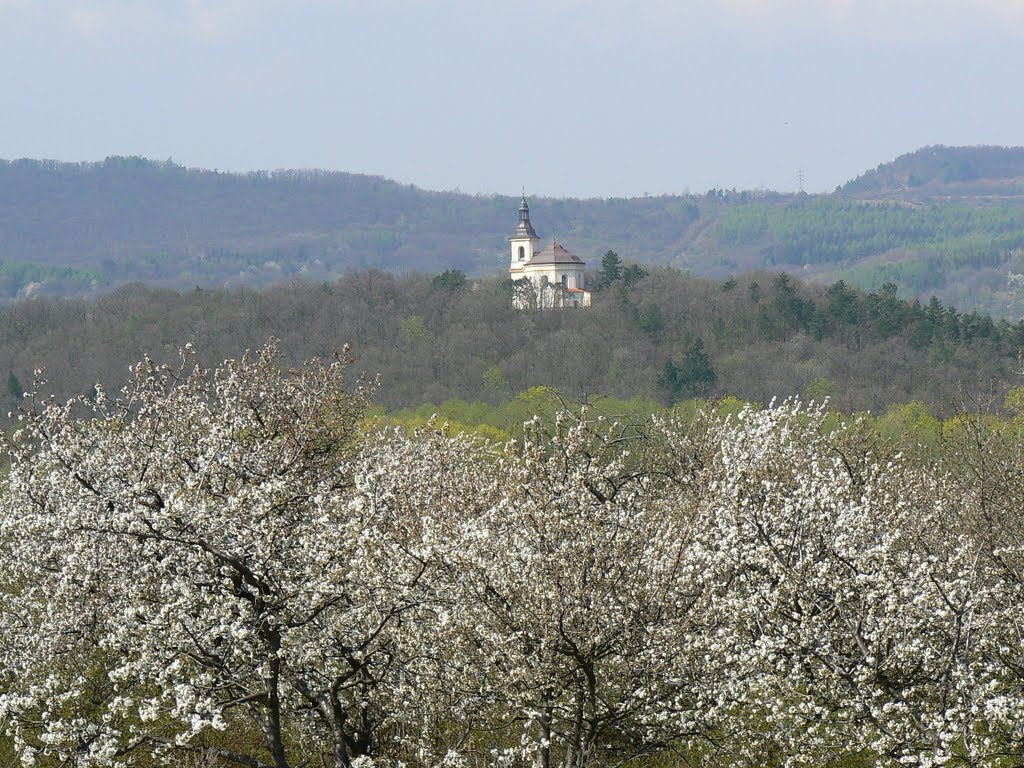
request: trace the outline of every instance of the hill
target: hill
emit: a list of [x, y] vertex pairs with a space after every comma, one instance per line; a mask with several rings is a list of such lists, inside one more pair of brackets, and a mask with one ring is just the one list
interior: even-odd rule
[[[246, 285], [257, 287], [296, 278], [315, 280], [333, 279], [354, 268], [378, 267], [398, 271], [460, 269], [473, 274], [495, 273], [505, 261], [506, 237], [514, 227], [518, 198], [425, 191], [376, 177], [317, 171], [286, 171], [228, 174], [135, 158], [112, 157], [100, 163], [62, 163], [26, 160], [0, 163], [0, 297], [11, 298], [36, 292], [69, 295], [94, 293], [136, 280], [173, 288]], [[599, 247], [635, 248], [654, 264], [668, 261], [672, 244], [698, 215], [695, 204], [687, 198], [648, 198], [636, 200], [532, 200], [546, 231], [570, 241], [585, 254]]]
[[861, 197], [889, 197], [899, 199], [1019, 198], [1024, 196], [1024, 147], [975, 146], [968, 147], [929, 146], [899, 157], [859, 176], [836, 190], [845, 194]]
[[[318, 171], [284, 171], [230, 174], [135, 158], [113, 157], [99, 163], [62, 163], [28, 160], [0, 161], [0, 301], [33, 295], [91, 296], [134, 281], [177, 290], [197, 287], [258, 288], [289, 281], [330, 282], [355, 269], [377, 268], [399, 274], [457, 269], [473, 276], [501, 274], [506, 264], [507, 237], [515, 224], [516, 198], [427, 191], [377, 177]], [[871, 292], [894, 282], [902, 299], [937, 297], [944, 303], [1016, 320], [1024, 315], [1024, 149], [929, 147], [878, 167], [828, 195], [785, 194], [714, 189], [703, 195], [584, 200], [530, 199], [533, 219], [545, 239], [555, 236], [594, 268], [609, 248], [632, 262], [673, 267], [695, 275], [719, 279], [759, 270], [786, 271], [825, 285], [840, 280]]]

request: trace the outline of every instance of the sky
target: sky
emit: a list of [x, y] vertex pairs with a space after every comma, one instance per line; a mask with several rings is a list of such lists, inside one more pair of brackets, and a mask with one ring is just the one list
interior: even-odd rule
[[112, 155], [137, 155], [196, 167], [233, 171], [315, 168], [379, 175], [433, 190], [570, 197], [612, 197], [703, 192], [711, 188], [797, 190], [825, 192], [878, 165], [927, 145], [1024, 145], [1024, 0], [433, 0], [0, 0], [0, 157], [93, 161]]

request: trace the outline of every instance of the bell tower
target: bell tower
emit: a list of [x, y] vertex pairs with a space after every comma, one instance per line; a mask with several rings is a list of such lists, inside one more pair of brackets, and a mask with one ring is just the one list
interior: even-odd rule
[[519, 220], [513, 235], [509, 239], [511, 250], [510, 272], [515, 279], [517, 273], [531, 260], [541, 240], [532, 226], [529, 216], [529, 211], [524, 192], [522, 196], [519, 212]]

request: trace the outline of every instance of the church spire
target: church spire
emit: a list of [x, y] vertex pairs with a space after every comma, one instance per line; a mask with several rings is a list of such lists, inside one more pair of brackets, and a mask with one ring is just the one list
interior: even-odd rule
[[519, 220], [513, 238], [520, 238], [525, 237], [534, 238], [538, 237], [530, 221], [529, 214], [529, 208], [525, 196], [525, 191], [523, 191], [521, 199], [521, 204], [519, 208]]
[[515, 275], [520, 274], [522, 269], [532, 259], [540, 240], [530, 221], [529, 214], [529, 208], [525, 196], [525, 190], [523, 190], [519, 212], [519, 220], [513, 235], [509, 238], [511, 249], [510, 271]]

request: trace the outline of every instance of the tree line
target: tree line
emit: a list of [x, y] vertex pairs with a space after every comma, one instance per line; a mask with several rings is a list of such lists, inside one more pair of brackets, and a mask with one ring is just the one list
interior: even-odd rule
[[883, 412], [894, 404], [920, 401], [936, 415], [947, 414], [959, 395], [1012, 384], [1024, 338], [1024, 325], [944, 305], [937, 299], [903, 301], [894, 286], [864, 293], [839, 280], [827, 288], [801, 283], [786, 275], [760, 273], [718, 282], [698, 279], [668, 268], [639, 268], [613, 254], [590, 309], [570, 312], [522, 312], [512, 309], [510, 282], [504, 279], [470, 279], [458, 269], [432, 276], [360, 271], [332, 283], [282, 285], [263, 291], [216, 289], [175, 292], [134, 285], [94, 300], [35, 299], [0, 308], [0, 375], [6, 379], [4, 411], [14, 408], [40, 366], [61, 398], [90, 392], [96, 381], [112, 388], [135, 357], [172, 355], [180, 339], [192, 340], [210, 365], [258, 345], [271, 335], [281, 338], [292, 366], [350, 342], [360, 368], [383, 379], [374, 401], [389, 410], [457, 399], [498, 405], [535, 386], [553, 387], [574, 399], [599, 396], [642, 397], [667, 405], [690, 398], [734, 396], [753, 403], [793, 395], [820, 400], [827, 396], [842, 410]]
[[173, 364], [142, 360], [119, 395], [100, 390], [69, 405], [33, 392], [5, 449], [10, 463], [0, 502], [0, 718], [6, 756], [33, 765], [400, 766], [598, 767], [637, 761], [661, 765], [1008, 765], [1024, 760], [1020, 584], [1022, 575], [1020, 420], [963, 411], [936, 457], [925, 462], [888, 449], [853, 421], [790, 402], [723, 415], [711, 410], [623, 422], [573, 407], [527, 424], [522, 438], [502, 445], [429, 427], [414, 434], [362, 429], [370, 383], [353, 377], [346, 354], [289, 370], [277, 344], [206, 370], [187, 347]]

